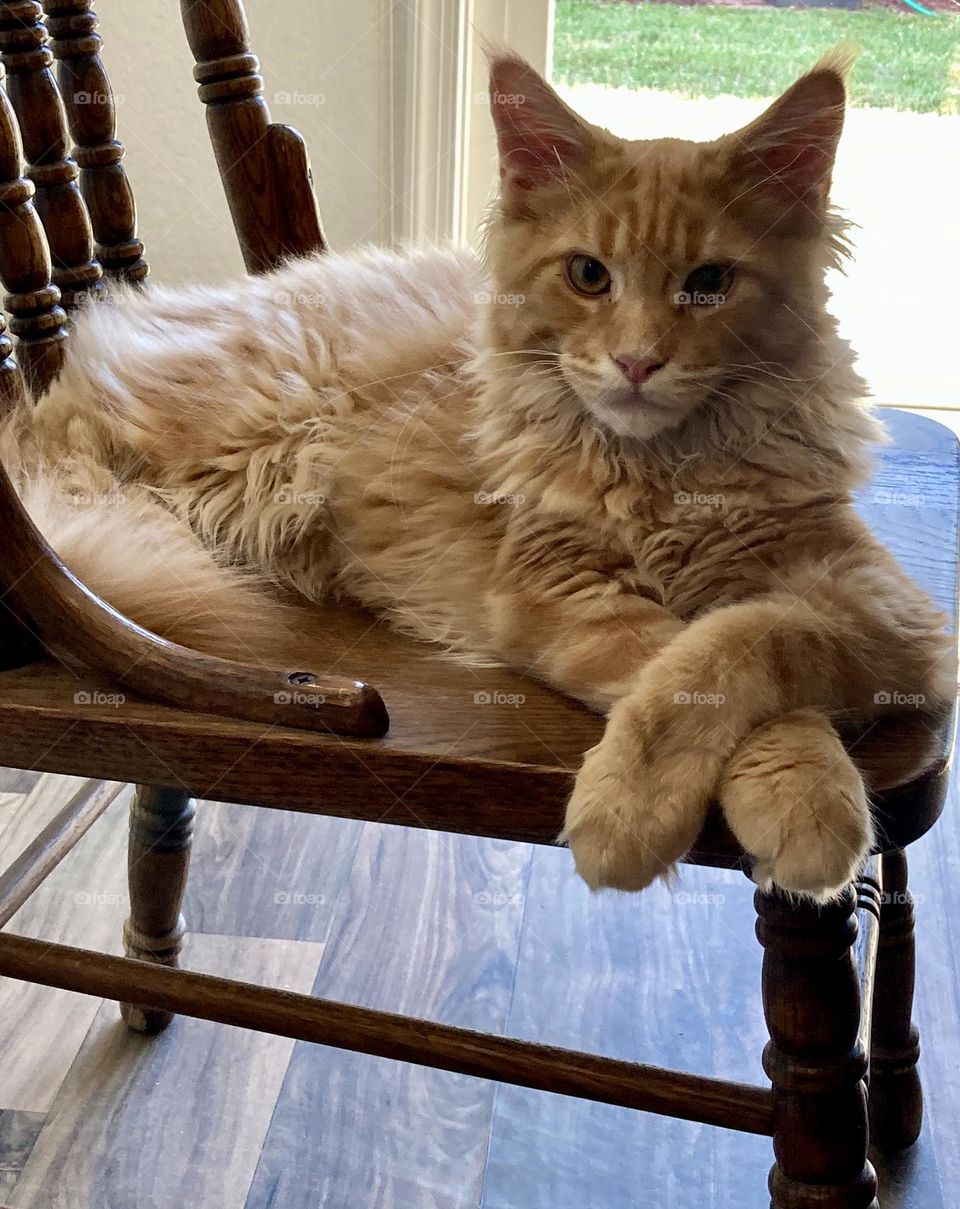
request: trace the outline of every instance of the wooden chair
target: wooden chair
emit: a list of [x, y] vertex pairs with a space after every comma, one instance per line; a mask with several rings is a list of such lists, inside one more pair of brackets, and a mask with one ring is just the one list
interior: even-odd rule
[[[851, 750], [883, 770], [872, 787], [881, 846], [859, 884], [824, 909], [757, 892], [758, 934], [764, 953], [763, 1000], [771, 1038], [763, 1059], [770, 1086], [749, 1086], [479, 1033], [177, 969], [185, 923], [181, 914], [195, 797], [542, 843], [554, 842], [579, 758], [600, 734], [603, 722], [576, 704], [506, 671], [477, 673], [446, 663], [356, 611], [304, 609], [304, 636], [295, 649], [263, 651], [264, 666], [233, 664], [174, 647], [113, 613], [61, 565], [27, 518], [5, 474], [0, 470], [0, 601], [0, 763], [92, 778], [0, 879], [0, 928], [82, 836], [126, 781], [137, 783], [129, 839], [131, 910], [122, 958], [0, 932], [0, 974], [121, 1001], [126, 1023], [143, 1032], [161, 1029], [178, 1013], [773, 1137], [776, 1159], [769, 1184], [776, 1209], [875, 1207], [876, 1180], [867, 1158], [868, 1106], [874, 1138], [884, 1146], [907, 1147], [917, 1138], [921, 1116], [917, 1033], [911, 1022], [914, 961], [913, 916], [903, 849], [933, 825], [945, 800], [952, 725], [906, 737], [902, 721], [850, 737]], [[6, 406], [43, 391], [62, 363], [71, 310], [107, 276], [139, 283], [147, 273], [91, 3], [80, 0], [0, 1], [0, 54], [8, 82], [0, 100], [0, 267], [12, 340], [0, 330], [0, 397]], [[219, 168], [247, 267], [255, 273], [324, 244], [303, 141], [292, 129], [271, 123], [238, 0], [182, 0], [182, 11]], [[873, 526], [953, 618], [957, 593], [958, 443], [938, 425], [898, 414], [890, 421], [896, 443], [882, 452], [875, 486], [861, 502]], [[688, 860], [732, 869], [747, 863], [716, 811]], [[497, 692], [524, 694], [523, 711], [482, 708], [477, 702]], [[379, 691], [349, 674], [373, 669]]]

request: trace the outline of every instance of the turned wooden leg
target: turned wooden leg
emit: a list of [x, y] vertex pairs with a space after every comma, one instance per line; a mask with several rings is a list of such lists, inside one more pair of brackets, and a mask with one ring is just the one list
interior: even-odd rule
[[771, 1209], [878, 1209], [875, 1174], [867, 1159], [868, 1137], [865, 1052], [857, 1040], [860, 1022], [860, 991], [852, 947], [857, 931], [854, 888], [848, 887], [838, 901], [821, 907], [806, 902], [793, 902], [777, 893], [756, 893], [757, 933], [763, 948], [763, 1002], [770, 1038], [764, 1052], [764, 1067], [773, 1085], [775, 1164], [770, 1174]]
[[[131, 913], [124, 926], [124, 946], [127, 956], [171, 966], [177, 966], [186, 924], [180, 910], [188, 871], [194, 812], [194, 800], [182, 790], [138, 786], [131, 806], [129, 826], [128, 873]], [[170, 1012], [121, 1003], [121, 1013], [129, 1028], [143, 1032], [157, 1032], [166, 1027], [174, 1017]]]
[[882, 887], [879, 942], [874, 989], [871, 1041], [870, 1090], [871, 1135], [880, 1148], [892, 1150], [907, 1148], [915, 1142], [920, 1132], [923, 1110], [922, 1092], [917, 1067], [920, 1049], [918, 1031], [911, 1021], [915, 976], [914, 911], [908, 885], [907, 858], [901, 849], [882, 856]]

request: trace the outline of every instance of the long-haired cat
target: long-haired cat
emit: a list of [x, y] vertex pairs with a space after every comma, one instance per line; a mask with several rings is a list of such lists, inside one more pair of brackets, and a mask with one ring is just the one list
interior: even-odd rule
[[587, 755], [568, 808], [565, 837], [588, 884], [637, 890], [671, 867], [695, 839], [710, 801], [718, 798], [760, 881], [824, 896], [849, 881], [872, 841], [866, 788], [834, 725], [876, 717], [883, 693], [911, 694], [935, 715], [953, 699], [953, 664], [941, 617], [870, 535], [850, 504], [880, 428], [858, 402], [864, 387], [826, 309], [825, 271], [845, 248], [827, 193], [844, 111], [843, 57], [827, 57], [746, 128], [711, 142], [625, 141], [580, 119], [524, 61], [505, 54], [492, 61], [491, 94], [502, 181], [481, 257], [457, 249], [369, 250], [296, 261], [270, 275], [221, 287], [119, 292], [112, 305], [91, 306], [78, 318], [65, 371], [48, 396], [7, 430], [5, 455], [28, 507], [68, 565], [113, 604], [162, 635], [228, 655], [283, 621], [282, 608], [249, 579], [248, 569], [312, 598], [351, 598], [463, 659], [502, 660], [609, 715], [604, 740]]

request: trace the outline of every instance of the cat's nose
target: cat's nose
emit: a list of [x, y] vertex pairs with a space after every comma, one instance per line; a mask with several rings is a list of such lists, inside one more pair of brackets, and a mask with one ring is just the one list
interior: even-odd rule
[[658, 370], [663, 367], [664, 362], [653, 356], [640, 356], [632, 354], [611, 355], [613, 360], [624, 376], [632, 385], [637, 386], [645, 382]]

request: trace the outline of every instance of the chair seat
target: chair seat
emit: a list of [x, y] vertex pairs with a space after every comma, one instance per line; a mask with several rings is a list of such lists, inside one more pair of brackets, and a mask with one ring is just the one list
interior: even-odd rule
[[[258, 652], [267, 662], [366, 678], [379, 688], [390, 710], [391, 730], [383, 739], [351, 739], [204, 715], [141, 700], [92, 675], [47, 661], [0, 672], [0, 764], [189, 789], [197, 797], [535, 842], [552, 843], [562, 828], [563, 807], [584, 752], [601, 738], [604, 721], [584, 707], [507, 669], [477, 669], [460, 666], [356, 610], [304, 608], [295, 647]], [[958, 442], [947, 429], [919, 417], [897, 412], [889, 417], [894, 443], [882, 451], [875, 480], [859, 502], [873, 528], [945, 610], [956, 618]], [[934, 728], [898, 717], [848, 741], [875, 766], [888, 766], [877, 782], [874, 803], [885, 847], [903, 846], [927, 830], [942, 807], [953, 724]], [[690, 860], [734, 867], [744, 855], [715, 810]]]

